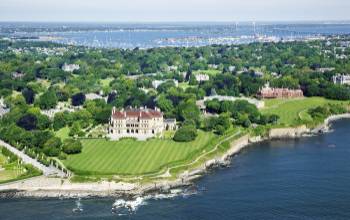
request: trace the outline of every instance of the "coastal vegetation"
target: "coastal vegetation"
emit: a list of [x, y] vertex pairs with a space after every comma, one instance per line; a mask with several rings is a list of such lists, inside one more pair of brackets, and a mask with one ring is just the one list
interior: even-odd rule
[[[123, 176], [160, 175], [167, 171], [171, 174], [181, 172], [223, 152], [229, 148], [229, 142], [243, 134], [265, 135], [269, 129], [276, 127], [315, 126], [329, 115], [347, 112], [350, 98], [350, 86], [335, 84], [332, 79], [337, 73], [350, 73], [350, 61], [346, 59], [338, 59], [340, 55], [349, 55], [349, 48], [329, 54], [347, 38], [330, 38], [325, 40], [299, 42], [255, 43], [244, 45], [215, 45], [200, 47], [179, 48], [127, 49], [106, 49], [81, 47], [42, 42], [29, 42], [0, 40], [0, 107], [10, 111], [0, 116], [0, 138], [48, 166], [52, 163], [63, 164], [77, 176]], [[160, 137], [141, 142], [130, 139], [112, 141], [107, 138], [106, 132], [113, 107], [120, 109], [130, 107], [160, 108], [165, 118], [176, 118], [178, 130], [167, 133]], [[263, 100], [266, 106], [262, 108], [245, 100], [223, 101], [216, 99], [204, 102], [204, 108], [197, 103], [206, 97], [214, 96], [256, 99], [258, 92], [268, 82], [272, 87], [301, 89], [306, 98], [298, 99], [283, 99]], [[70, 63], [80, 67], [70, 71], [62, 68]], [[210, 76], [201, 80], [195, 79], [198, 74]], [[162, 82], [155, 87], [154, 81]]]
[[313, 98], [293, 99], [281, 99], [265, 100], [266, 107], [262, 110], [262, 114], [273, 114], [278, 115], [279, 119], [278, 123], [280, 127], [281, 126], [291, 127], [300, 125], [305, 124], [312, 123], [312, 119], [309, 113], [309, 110], [318, 107], [325, 106], [329, 104], [342, 104], [342, 103], [346, 104], [346, 102], [333, 100], [328, 100], [324, 98], [318, 97], [311, 97]]

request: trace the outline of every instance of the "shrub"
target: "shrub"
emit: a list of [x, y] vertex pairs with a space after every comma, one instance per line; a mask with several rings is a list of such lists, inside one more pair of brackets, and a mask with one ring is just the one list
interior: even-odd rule
[[58, 157], [58, 159], [62, 160], [66, 160], [67, 158], [67, 154], [62, 152], [61, 152]]
[[45, 147], [44, 147], [43, 151], [46, 156], [55, 157], [59, 155], [60, 151], [60, 150], [61, 149], [57, 148], [47, 146]]
[[45, 148], [49, 147], [54, 148], [60, 148], [60, 147], [62, 144], [61, 139], [57, 137], [53, 137], [49, 139], [45, 142], [44, 147]]
[[218, 124], [219, 125], [216, 125], [215, 129], [217, 134], [219, 135], [223, 135], [224, 134], [226, 130], [223, 126]]
[[75, 154], [80, 153], [82, 149], [82, 145], [80, 141], [71, 139], [67, 139], [67, 141], [66, 139], [63, 145], [63, 152], [67, 154]]
[[197, 136], [197, 129], [193, 126], [184, 126], [177, 130], [174, 136], [174, 141], [181, 142], [189, 142], [195, 140], [195, 139]]

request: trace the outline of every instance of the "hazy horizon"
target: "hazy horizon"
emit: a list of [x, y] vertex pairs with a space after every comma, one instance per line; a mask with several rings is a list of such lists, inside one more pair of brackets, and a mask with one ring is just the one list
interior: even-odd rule
[[5, 22], [76, 22], [99, 23], [158, 23], [181, 22], [233, 22], [237, 21], [242, 22], [256, 21], [265, 22], [287, 22], [350, 21], [350, 13], [347, 12], [350, 7], [350, 1], [341, 0], [325, 1], [320, 2], [316, 0], [296, 0], [292, 2], [285, 0], [268, 0], [264, 1], [256, 0], [247, 0], [243, 2], [238, 0], [179, 0], [175, 1], [167, 0], [150, 0], [146, 1], [136, 0], [123, 1], [103, 0], [78, 0], [74, 1], [68, 0], [62, 0], [58, 1], [54, 0], [34, 0], [30, 1], [22, 0], [2, 0], [0, 4], [0, 21]]

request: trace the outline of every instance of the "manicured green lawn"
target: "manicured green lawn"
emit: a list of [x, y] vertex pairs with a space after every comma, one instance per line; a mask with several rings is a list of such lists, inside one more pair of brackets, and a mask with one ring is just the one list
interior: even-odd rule
[[209, 75], [210, 76], [214, 76], [222, 72], [220, 70], [210, 69], [208, 70], [202, 70], [194, 71], [193, 74], [200, 74], [200, 73]]
[[261, 111], [267, 114], [276, 114], [280, 116], [279, 124], [288, 125], [293, 125], [297, 124], [299, 118], [307, 121], [311, 119], [310, 115], [307, 112], [307, 110], [313, 108], [324, 105], [328, 103], [342, 103], [339, 101], [328, 100], [323, 98], [317, 97], [311, 97], [313, 98], [293, 99], [277, 99], [265, 100], [265, 108]]
[[216, 136], [211, 133], [206, 133], [199, 130], [199, 134], [195, 141], [187, 143], [178, 143], [168, 139], [162, 140], [158, 139], [154, 139], [147, 141], [137, 141], [126, 139], [119, 141], [109, 141], [102, 139], [87, 139], [82, 141], [84, 147], [82, 153], [68, 157], [64, 164], [75, 172], [83, 175], [87, 172], [87, 174], [108, 175], [114, 174], [117, 175], [132, 175], [152, 173], [157, 172], [169, 164], [189, 159], [190, 160], [196, 157], [196, 155], [201, 154], [210, 141]]
[[100, 81], [103, 87], [109, 87], [110, 82], [111, 82], [115, 79], [111, 78], [105, 78], [107, 79], [103, 79]]
[[195, 86], [191, 85], [190, 86], [188, 82], [181, 82], [183, 83], [179, 83], [178, 87], [183, 88], [181, 89], [186, 90], [188, 88], [193, 87], [197, 87]]
[[65, 127], [55, 132], [56, 136], [62, 139], [63, 140], [67, 139], [68, 137], [69, 139], [69, 135], [70, 129], [67, 127]]

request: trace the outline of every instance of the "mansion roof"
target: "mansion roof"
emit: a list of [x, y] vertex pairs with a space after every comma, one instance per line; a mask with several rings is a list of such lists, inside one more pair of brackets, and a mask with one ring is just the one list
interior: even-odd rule
[[112, 111], [112, 118], [117, 119], [123, 119], [132, 118], [145, 119], [162, 118], [163, 116], [162, 112], [161, 112], [157, 109], [140, 108], [136, 109], [135, 108], [131, 108], [126, 110], [116, 111], [114, 108]]

